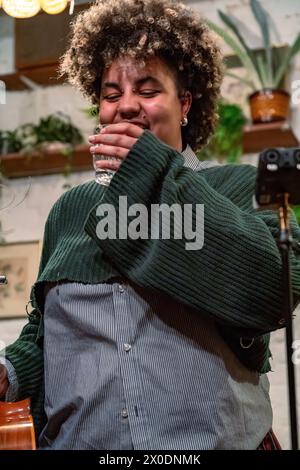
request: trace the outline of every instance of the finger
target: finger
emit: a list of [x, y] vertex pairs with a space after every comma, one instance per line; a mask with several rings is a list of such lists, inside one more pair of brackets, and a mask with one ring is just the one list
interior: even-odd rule
[[112, 160], [100, 160], [94, 163], [97, 168], [104, 169], [109, 169], [117, 171], [120, 167], [122, 163], [122, 161]]
[[137, 139], [123, 134], [104, 134], [106, 135], [98, 134], [100, 135], [96, 135], [94, 141], [93, 139], [93, 144], [100, 144], [113, 145], [129, 149], [136, 143]]
[[99, 134], [93, 135], [89, 137], [90, 142], [92, 142], [96, 141], [96, 137], [99, 135], [112, 134], [125, 134], [128, 136], [133, 137], [137, 139], [143, 134], [144, 130], [140, 127], [134, 124], [132, 124], [125, 122], [121, 122], [123, 123], [112, 124], [108, 124], [106, 127], [102, 128]]
[[125, 134], [132, 137], [138, 138], [143, 134], [144, 130], [144, 129], [134, 124], [126, 122], [123, 122], [115, 124], [110, 124], [105, 127], [101, 130], [100, 134], [109, 134], [120, 133]]
[[97, 154], [106, 156], [115, 157], [121, 159], [125, 159], [128, 154], [130, 149], [121, 147], [120, 147], [101, 144], [99, 145], [90, 147], [90, 152], [93, 154]]

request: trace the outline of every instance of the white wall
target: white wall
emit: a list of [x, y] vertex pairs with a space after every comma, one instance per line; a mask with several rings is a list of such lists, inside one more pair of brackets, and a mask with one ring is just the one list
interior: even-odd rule
[[[70, 174], [67, 180], [61, 175], [51, 175], [40, 177], [14, 179], [5, 181], [5, 185], [3, 189], [2, 202], [4, 206], [9, 205], [9, 202], [14, 198], [15, 202], [3, 212], [2, 221], [2, 226], [6, 242], [10, 242], [41, 240], [43, 236], [44, 224], [50, 210], [54, 203], [64, 191], [63, 185], [67, 182], [73, 186], [83, 183], [93, 178], [93, 171]], [[23, 199], [26, 194], [26, 196], [23, 202], [19, 204]]]
[[6, 104], [0, 106], [0, 130], [12, 130], [23, 124], [30, 123], [37, 123], [39, 119], [53, 113], [60, 112], [68, 114], [75, 125], [80, 128], [86, 139], [90, 134], [94, 126], [94, 120], [87, 118], [84, 112], [90, 105], [87, 99], [83, 98], [79, 92], [67, 84], [57, 86], [41, 87], [37, 90], [23, 91], [6, 91]]

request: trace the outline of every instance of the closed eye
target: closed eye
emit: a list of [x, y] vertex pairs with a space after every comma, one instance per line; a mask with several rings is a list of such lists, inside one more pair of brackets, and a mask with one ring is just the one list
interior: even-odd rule
[[[155, 96], [156, 94], [160, 93], [160, 90], [150, 89], [139, 90], [139, 94], [144, 97], [148, 97], [150, 98]], [[121, 97], [121, 93], [114, 93], [110, 94], [103, 96], [103, 99], [108, 100], [106, 101], [112, 102], [116, 101]]]
[[140, 93], [142, 96], [151, 97], [159, 93], [159, 90], [156, 90], [149, 89], [145, 90], [141, 90]]
[[104, 96], [103, 95], [103, 99], [110, 101], [114, 101], [118, 99], [121, 95], [122, 94], [117, 93], [119, 94], [112, 94]]

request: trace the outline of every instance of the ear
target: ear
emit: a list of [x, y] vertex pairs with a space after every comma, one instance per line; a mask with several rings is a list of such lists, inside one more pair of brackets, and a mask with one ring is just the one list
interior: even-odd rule
[[187, 116], [192, 104], [192, 95], [190, 91], [185, 91], [181, 97], [180, 99], [181, 101], [182, 113], [182, 117]]

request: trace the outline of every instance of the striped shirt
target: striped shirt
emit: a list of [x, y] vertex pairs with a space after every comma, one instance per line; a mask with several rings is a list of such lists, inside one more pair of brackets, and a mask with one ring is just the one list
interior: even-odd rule
[[110, 282], [92, 285], [77, 283], [61, 283], [51, 288], [47, 294], [45, 306], [45, 406], [48, 422], [41, 436], [40, 443], [41, 448], [62, 449], [190, 449], [255, 449], [271, 427], [272, 415], [268, 392], [268, 377], [247, 370], [236, 358], [219, 336], [214, 324], [167, 297], [152, 294], [141, 288], [116, 279]]
[[[252, 372], [244, 367], [221, 338], [213, 322], [164, 295], [153, 294], [122, 279], [112, 279], [105, 283], [89, 284], [62, 282], [50, 287], [46, 296], [44, 319], [45, 405], [48, 422], [41, 435], [39, 447], [54, 449], [188, 449], [256, 449], [273, 424], [267, 376]], [[198, 170], [212, 164], [199, 161], [188, 147], [183, 154], [186, 166]]]

